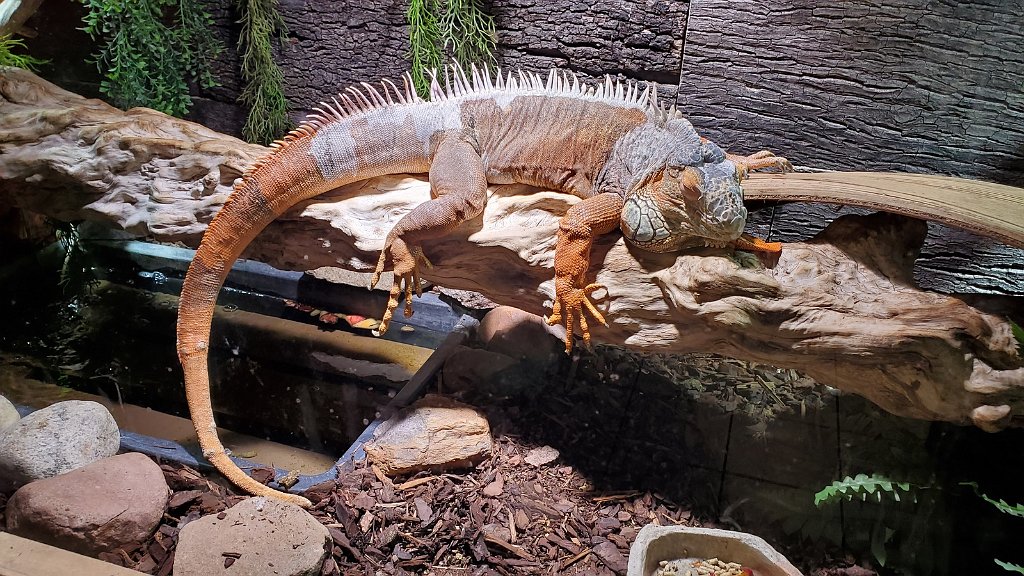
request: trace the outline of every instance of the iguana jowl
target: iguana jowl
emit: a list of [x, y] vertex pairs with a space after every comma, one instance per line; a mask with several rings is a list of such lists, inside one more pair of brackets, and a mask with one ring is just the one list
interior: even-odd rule
[[432, 198], [403, 217], [388, 234], [373, 280], [374, 284], [389, 261], [396, 276], [379, 330], [384, 332], [404, 292], [407, 315], [418, 281], [417, 264], [422, 260], [421, 241], [443, 236], [483, 211], [488, 184], [520, 183], [570, 193], [582, 198], [560, 221], [554, 262], [556, 291], [550, 323], [565, 322], [567, 350], [571, 349], [574, 325], [579, 322], [585, 342], [590, 338], [585, 312], [603, 324], [604, 318], [589, 298], [600, 286], [586, 282], [592, 239], [620, 228], [629, 242], [648, 251], [671, 251], [691, 246], [736, 244], [749, 249], [778, 250], [778, 246], [741, 236], [746, 217], [740, 181], [748, 170], [764, 167], [788, 168], [788, 161], [764, 151], [747, 157], [730, 155], [700, 136], [680, 113], [659, 107], [654, 90], [607, 81], [596, 87], [581, 85], [576, 77], [552, 71], [546, 82], [539, 76], [521, 73], [503, 78], [454, 69], [444, 90], [435, 77], [429, 102], [415, 96], [407, 74], [403, 90], [385, 80], [380, 90], [365, 83], [320, 106], [301, 126], [273, 145], [276, 149], [245, 174], [206, 231], [187, 274], [182, 291], [177, 326], [178, 352], [184, 371], [188, 403], [205, 457], [236, 485], [252, 494], [271, 495], [308, 507], [306, 499], [272, 490], [247, 476], [228, 457], [216, 433], [210, 397], [207, 352], [216, 297], [233, 262], [261, 229], [296, 203], [350, 182], [388, 174], [429, 172]]

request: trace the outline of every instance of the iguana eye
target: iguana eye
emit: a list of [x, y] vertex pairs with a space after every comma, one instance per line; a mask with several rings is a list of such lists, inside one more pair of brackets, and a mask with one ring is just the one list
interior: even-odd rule
[[668, 176], [673, 179], [679, 179], [682, 173], [681, 169], [677, 167], [671, 166], [667, 170]]

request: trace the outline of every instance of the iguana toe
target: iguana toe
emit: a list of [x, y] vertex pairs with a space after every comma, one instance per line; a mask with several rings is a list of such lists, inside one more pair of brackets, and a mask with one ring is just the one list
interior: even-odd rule
[[556, 296], [553, 306], [552, 313], [545, 321], [550, 325], [564, 323], [566, 330], [565, 345], [567, 354], [572, 352], [575, 326], [578, 319], [580, 327], [580, 334], [584, 341], [585, 346], [590, 347], [591, 343], [591, 337], [589, 325], [586, 315], [587, 313], [595, 320], [603, 325], [608, 326], [604, 316], [591, 300], [593, 293], [606, 288], [603, 284], [593, 283], [581, 288], [561, 286], [556, 291]]

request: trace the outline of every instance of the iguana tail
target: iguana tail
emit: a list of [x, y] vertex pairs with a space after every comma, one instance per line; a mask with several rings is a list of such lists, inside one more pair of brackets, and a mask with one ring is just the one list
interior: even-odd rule
[[[405, 139], [392, 132], [390, 146], [363, 146], [368, 140], [372, 143], [391, 121], [400, 126], [396, 112], [405, 107], [426, 105], [407, 89], [404, 95], [395, 90], [396, 103], [387, 94], [387, 103], [375, 90], [376, 98], [359, 102], [346, 95], [343, 99], [351, 112], [330, 106], [274, 145], [276, 150], [262, 160], [244, 176], [207, 230], [186, 275], [180, 299], [177, 326], [177, 350], [184, 372], [187, 401], [204, 456], [235, 485], [252, 494], [276, 497], [307, 508], [311, 503], [304, 498], [274, 490], [249, 477], [229, 458], [217, 435], [210, 394], [208, 367], [211, 323], [218, 293], [233, 263], [256, 235], [275, 218], [297, 203], [348, 183], [388, 173], [426, 172], [423, 143]], [[376, 134], [359, 133], [371, 114]]]

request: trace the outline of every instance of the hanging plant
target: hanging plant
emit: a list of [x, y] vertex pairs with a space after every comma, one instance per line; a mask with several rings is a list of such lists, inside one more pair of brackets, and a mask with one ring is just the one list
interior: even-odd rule
[[493, 17], [482, 10], [480, 0], [411, 0], [406, 16], [410, 29], [410, 49], [411, 73], [416, 91], [423, 98], [429, 94], [430, 79], [428, 71], [441, 68], [449, 58], [467, 69], [473, 64], [486, 68], [496, 63], [494, 55], [496, 40], [496, 30]]
[[83, 30], [102, 42], [95, 61], [104, 78], [99, 89], [119, 107], [145, 106], [176, 116], [183, 116], [191, 107], [188, 82], [193, 80], [205, 89], [217, 85], [209, 65], [223, 48], [209, 31], [213, 23], [211, 16], [193, 0], [82, 0], [87, 9]]
[[39, 59], [28, 55], [17, 54], [12, 51], [16, 49], [20, 50], [25, 48], [24, 42], [8, 35], [6, 36], [0, 36], [0, 66], [11, 66], [36, 71], [39, 66], [47, 62], [46, 60]]
[[282, 73], [273, 58], [271, 50], [271, 39], [275, 34], [283, 39], [287, 33], [284, 22], [279, 12], [277, 0], [237, 0], [237, 6], [241, 16], [242, 29], [237, 47], [241, 57], [242, 74], [245, 86], [239, 99], [249, 110], [243, 130], [244, 136], [247, 140], [267, 145], [289, 130], [291, 125], [287, 112], [288, 104], [284, 94]]

